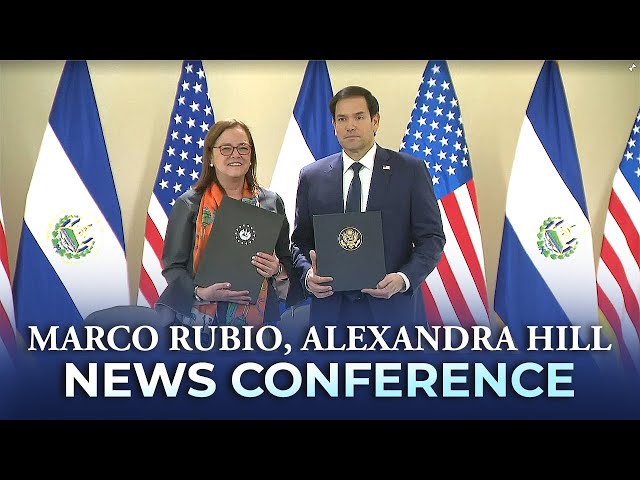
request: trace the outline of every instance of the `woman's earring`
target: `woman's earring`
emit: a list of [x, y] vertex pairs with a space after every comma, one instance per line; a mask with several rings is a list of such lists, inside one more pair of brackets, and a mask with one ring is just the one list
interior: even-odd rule
[[211, 166], [209, 167], [213, 167], [213, 163], [208, 164]]

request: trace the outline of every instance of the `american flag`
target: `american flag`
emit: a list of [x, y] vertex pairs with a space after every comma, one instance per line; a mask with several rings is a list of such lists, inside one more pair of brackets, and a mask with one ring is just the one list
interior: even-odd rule
[[599, 321], [616, 350], [624, 370], [633, 378], [640, 378], [640, 201], [640, 110], [639, 110], [618, 169], [614, 177], [604, 228], [604, 232], [597, 274], [597, 293], [599, 312]]
[[12, 294], [8, 256], [1, 203], [0, 205], [0, 371], [3, 367], [3, 364], [10, 364], [11, 360], [16, 358], [17, 353], [15, 332], [16, 331], [14, 307]]
[[137, 304], [153, 307], [155, 303], [167, 284], [162, 274], [162, 252], [169, 213], [177, 198], [191, 187], [198, 179], [202, 169], [203, 148], [205, 136], [215, 121], [208, 90], [204, 68], [201, 60], [184, 60], [181, 72], [160, 164], [149, 206], [147, 215], [141, 272]]
[[431, 176], [435, 194], [440, 206], [446, 240], [443, 256], [438, 265], [421, 286], [429, 325], [434, 326], [452, 325], [467, 328], [476, 325], [490, 326], [484, 261], [478, 217], [476, 194], [468, 149], [465, 138], [460, 109], [446, 61], [432, 61], [427, 63], [409, 121], [399, 151], [408, 153], [423, 160]]

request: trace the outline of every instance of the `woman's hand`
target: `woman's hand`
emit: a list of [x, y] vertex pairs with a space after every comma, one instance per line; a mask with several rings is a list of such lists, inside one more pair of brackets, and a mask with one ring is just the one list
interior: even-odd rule
[[209, 301], [222, 301], [231, 302], [244, 305], [249, 304], [250, 300], [249, 291], [246, 290], [240, 291], [231, 290], [231, 283], [216, 283], [206, 287], [198, 287], [196, 292], [201, 299]]
[[270, 254], [259, 252], [253, 256], [251, 262], [256, 268], [259, 274], [266, 278], [272, 277], [276, 275], [280, 272], [280, 263], [278, 257], [274, 254], [276, 253]]

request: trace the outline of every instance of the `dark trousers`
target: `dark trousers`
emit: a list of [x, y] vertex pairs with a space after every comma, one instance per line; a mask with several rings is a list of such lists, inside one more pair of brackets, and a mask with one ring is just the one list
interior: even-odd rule
[[[380, 334], [385, 326], [384, 338], [391, 342], [396, 338], [401, 328], [406, 328], [407, 335], [413, 345], [416, 345], [416, 337], [413, 325], [406, 325], [398, 322], [398, 318], [388, 318], [384, 320], [384, 324], [380, 324], [373, 314], [370, 303], [365, 295], [360, 299], [350, 293], [343, 295], [337, 331], [348, 342], [348, 325], [377, 326]], [[367, 344], [371, 345], [375, 342], [376, 336], [369, 330], [358, 330], [358, 334], [362, 333], [362, 340], [358, 340], [359, 345]]]
[[[335, 323], [336, 327], [334, 337], [336, 347], [344, 344], [349, 348], [348, 326], [361, 326], [374, 325], [375, 321], [368, 301], [364, 294], [360, 299], [355, 299], [354, 296], [348, 296], [343, 293], [337, 293], [341, 298], [340, 314]], [[365, 341], [368, 335], [364, 330], [363, 340], [357, 342], [359, 344]]]

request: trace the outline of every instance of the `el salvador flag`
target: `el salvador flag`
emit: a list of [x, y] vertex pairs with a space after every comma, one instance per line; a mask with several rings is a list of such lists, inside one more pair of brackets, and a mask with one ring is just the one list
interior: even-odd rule
[[294, 107], [272, 177], [270, 188], [281, 196], [285, 204], [285, 209], [291, 232], [294, 226], [295, 206], [299, 172], [304, 166], [331, 154], [339, 152], [341, 148], [336, 138], [329, 109], [329, 103], [333, 95], [332, 88], [326, 62], [318, 60], [313, 60], [308, 62], [296, 103]]
[[84, 318], [96, 310], [130, 303], [122, 219], [89, 71], [86, 61], [67, 61], [64, 66], [45, 132], [27, 196], [14, 282], [15, 311], [18, 330], [28, 343], [28, 326], [38, 326], [41, 332], [50, 325], [81, 327]]
[[[598, 324], [595, 270], [591, 232], [577, 152], [566, 99], [558, 64], [547, 60], [543, 65], [532, 94], [520, 132], [507, 193], [506, 210], [497, 277], [494, 309], [509, 328], [519, 349], [528, 348], [528, 333], [525, 326], [594, 326]], [[591, 329], [580, 328], [582, 342], [590, 341]]]

